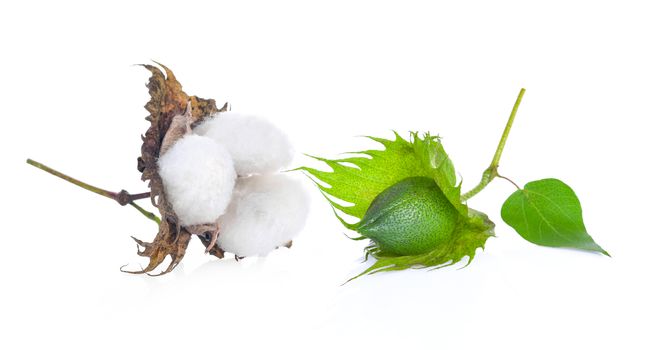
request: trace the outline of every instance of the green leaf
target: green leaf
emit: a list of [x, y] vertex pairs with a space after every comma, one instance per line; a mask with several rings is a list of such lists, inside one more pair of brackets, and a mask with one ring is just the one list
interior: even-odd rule
[[[302, 170], [310, 174], [324, 184], [317, 183], [319, 188], [334, 208], [345, 214], [361, 219], [376, 196], [390, 186], [408, 177], [425, 176], [433, 179], [450, 201], [463, 216], [468, 216], [468, 209], [460, 200], [460, 184], [456, 184], [456, 177], [453, 165], [441, 144], [440, 138], [426, 133], [423, 137], [419, 137], [417, 133], [410, 133], [411, 141], [407, 141], [395, 132], [395, 140], [390, 140], [372, 137], [369, 138], [383, 145], [385, 150], [370, 150], [352, 153], [360, 156], [332, 160], [316, 157], [311, 157], [326, 163], [333, 171], [324, 171], [308, 167], [302, 167], [296, 170]], [[342, 205], [334, 201], [332, 197], [340, 199], [352, 205]], [[337, 215], [338, 219], [347, 227], [351, 226]]]
[[609, 256], [607, 252], [597, 244], [587, 232], [583, 221], [581, 205], [575, 193], [568, 185], [557, 179], [544, 179], [525, 184], [524, 190], [518, 190], [511, 195], [502, 206], [501, 215], [504, 221], [513, 228], [526, 240], [539, 245], [551, 247], [565, 247], [600, 252]]

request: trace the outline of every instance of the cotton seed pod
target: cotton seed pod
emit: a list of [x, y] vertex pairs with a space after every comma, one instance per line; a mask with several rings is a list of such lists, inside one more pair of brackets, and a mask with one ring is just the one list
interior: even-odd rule
[[292, 147], [286, 135], [279, 129], [271, 123], [263, 118], [231, 112], [218, 113], [216, 117], [207, 120], [193, 130], [196, 134], [208, 137], [221, 144], [227, 148], [233, 159], [236, 171], [241, 177], [255, 174], [270, 174], [288, 166], [293, 158], [293, 152]]
[[290, 242], [304, 226], [309, 206], [309, 198], [300, 182], [284, 174], [272, 174], [238, 179], [231, 202], [225, 213], [218, 221], [220, 228], [220, 232], [217, 243], [222, 249], [240, 256], [264, 256], [273, 250]]
[[233, 160], [225, 148], [209, 138], [196, 135], [187, 135], [180, 139], [161, 156], [158, 161], [159, 173], [162, 179], [166, 195], [172, 206], [173, 210], [178, 217], [181, 225], [185, 226], [214, 223], [220, 215], [224, 212], [230, 201], [235, 183], [236, 175], [233, 165]]
[[358, 232], [376, 242], [383, 252], [398, 255], [415, 255], [429, 252], [450, 239], [454, 232], [458, 220], [459, 214], [443, 193], [433, 179], [426, 177], [409, 177], [389, 187], [378, 195], [373, 201], [361, 220], [356, 226]]

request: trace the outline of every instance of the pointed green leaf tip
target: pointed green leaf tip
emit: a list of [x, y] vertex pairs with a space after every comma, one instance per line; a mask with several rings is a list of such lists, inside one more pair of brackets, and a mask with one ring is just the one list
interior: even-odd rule
[[[367, 253], [376, 258], [377, 262], [362, 274], [416, 267], [448, 266], [458, 262], [465, 256], [469, 256], [469, 262], [474, 258], [476, 248], [483, 247], [487, 238], [493, 236], [493, 225], [484, 214], [471, 210], [460, 200], [461, 184], [457, 182], [454, 166], [441, 144], [440, 138], [427, 133], [421, 136], [417, 133], [410, 133], [410, 142], [404, 139], [396, 132], [394, 140], [368, 137], [384, 146], [384, 150], [370, 150], [352, 153], [357, 156], [334, 160], [312, 157], [327, 164], [333, 171], [325, 171], [307, 167], [298, 168], [316, 179], [315, 183], [332, 206], [338, 219], [349, 229], [357, 231], [360, 226], [346, 222], [339, 214], [342, 213], [361, 220], [377, 196], [390, 187], [406, 179], [414, 177], [423, 177], [431, 179], [438, 187], [450, 205], [454, 208], [458, 218], [450, 237], [423, 253], [415, 251], [415, 255], [393, 255], [393, 250], [385, 251], [374, 242], [366, 248]], [[335, 199], [349, 203], [349, 205], [340, 204]], [[359, 232], [361, 238], [366, 237]], [[405, 221], [401, 225], [408, 225]], [[409, 227], [414, 226], [411, 222]]]
[[502, 206], [501, 215], [504, 221], [513, 228], [526, 240], [539, 245], [551, 247], [566, 247], [599, 252], [609, 256], [608, 252], [599, 246], [587, 232], [583, 221], [581, 205], [575, 193], [568, 185], [557, 179], [544, 179], [525, 184], [524, 190], [518, 190], [511, 195]]

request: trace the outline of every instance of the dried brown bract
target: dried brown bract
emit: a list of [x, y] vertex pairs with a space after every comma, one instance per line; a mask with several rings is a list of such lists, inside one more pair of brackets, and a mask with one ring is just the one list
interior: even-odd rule
[[150, 197], [153, 205], [160, 211], [161, 221], [157, 235], [153, 241], [149, 243], [136, 239], [137, 244], [144, 249], [138, 254], [150, 258], [148, 266], [139, 271], [125, 271], [132, 273], [149, 273], [159, 266], [167, 256], [171, 256], [171, 263], [161, 274], [167, 273], [173, 270], [183, 257], [191, 237], [191, 232], [199, 235], [203, 244], [209, 249], [209, 253], [218, 257], [223, 257], [223, 252], [212, 242], [217, 238], [216, 227], [205, 227], [203, 224], [200, 228], [180, 227], [178, 219], [165, 195], [162, 180], [158, 173], [157, 162], [160, 155], [205, 118], [227, 109], [227, 103], [221, 108], [217, 108], [215, 100], [211, 99], [204, 99], [186, 94], [170, 69], [158, 63], [163, 68], [164, 72], [152, 65], [142, 65], [152, 73], [147, 85], [151, 99], [145, 106], [150, 115], [146, 118], [151, 124], [142, 139], [141, 155], [138, 159], [138, 169], [142, 174], [142, 181], [147, 181], [151, 191]]

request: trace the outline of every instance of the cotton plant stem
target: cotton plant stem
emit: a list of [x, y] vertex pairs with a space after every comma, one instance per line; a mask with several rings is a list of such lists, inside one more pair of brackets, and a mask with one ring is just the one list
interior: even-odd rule
[[480, 183], [476, 185], [473, 189], [467, 192], [461, 196], [461, 200], [465, 201], [473, 197], [485, 188], [495, 177], [501, 177], [498, 173], [498, 169], [503, 150], [517, 113], [520, 104], [526, 90], [522, 88], [519, 93], [504, 130], [495, 153], [493, 158], [488, 168], [483, 173]]
[[115, 199], [116, 197], [116, 193], [109, 191], [90, 185], [64, 174], [45, 165], [31, 159], [27, 159], [27, 163], [33, 166], [51, 174], [64, 180], [76, 185], [89, 191], [103, 196], [108, 198]]
[[147, 211], [137, 204], [133, 202], [131, 202], [128, 204], [132, 206], [136, 209], [142, 214], [149, 219], [156, 222], [159, 225], [161, 222], [160, 218], [155, 215], [154, 213], [150, 212]]
[[133, 201], [150, 197], [150, 192], [148, 192], [131, 195], [127, 191], [123, 190], [117, 193], [96, 187], [71, 177], [60, 172], [32, 159], [27, 159], [27, 163], [33, 166], [53, 175], [89, 191], [114, 200], [123, 206], [129, 204], [138, 210], [142, 214], [149, 219], [154, 221], [160, 224], [160, 219], [153, 213], [147, 211]]

